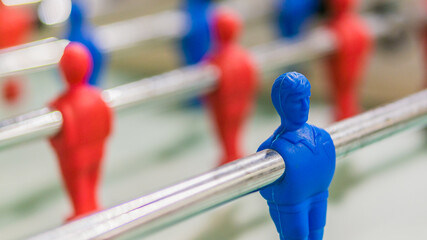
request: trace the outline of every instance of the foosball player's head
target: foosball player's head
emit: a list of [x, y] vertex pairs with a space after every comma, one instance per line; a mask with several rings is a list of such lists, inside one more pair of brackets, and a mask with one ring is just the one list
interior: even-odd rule
[[64, 52], [59, 64], [61, 70], [66, 82], [70, 87], [75, 86], [82, 84], [86, 84], [92, 72], [93, 65], [90, 53], [88, 49], [82, 44], [77, 42], [70, 42], [64, 50]]
[[303, 126], [308, 119], [310, 99], [311, 92], [310, 94], [311, 85], [305, 76], [296, 72], [289, 72], [278, 77], [273, 84], [271, 96], [273, 104], [281, 119], [281, 126], [284, 127], [285, 131], [293, 131]]

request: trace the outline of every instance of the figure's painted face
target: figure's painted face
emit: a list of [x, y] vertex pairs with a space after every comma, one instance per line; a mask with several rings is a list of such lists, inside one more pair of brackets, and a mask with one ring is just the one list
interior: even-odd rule
[[310, 93], [298, 93], [289, 95], [286, 100], [283, 107], [287, 125], [287, 128], [292, 129], [296, 129], [300, 128], [304, 124], [305, 124], [308, 119], [309, 112], [310, 98]]
[[288, 131], [293, 131], [301, 127], [305, 124], [308, 118], [309, 107], [310, 101], [309, 102], [311, 85], [305, 76], [296, 72], [288, 72], [290, 73], [283, 74], [276, 79], [273, 85], [272, 90], [271, 97], [273, 104], [281, 119], [281, 127]]

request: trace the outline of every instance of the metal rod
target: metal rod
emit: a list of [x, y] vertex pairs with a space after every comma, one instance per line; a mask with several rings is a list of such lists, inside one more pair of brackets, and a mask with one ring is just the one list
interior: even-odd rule
[[[134, 19], [118, 22], [98, 27], [94, 29], [95, 40], [99, 45], [102, 51], [107, 52], [112, 52], [126, 48], [129, 48], [141, 42], [148, 43], [152, 40], [167, 39], [172, 39], [180, 37], [185, 30], [185, 13], [178, 11], [165, 11], [161, 13], [139, 17]], [[43, 46], [33, 43], [31, 47], [23, 46], [18, 49], [16, 47], [9, 51], [4, 51], [0, 56], [0, 77], [11, 75], [20, 72], [29, 72], [55, 66], [59, 61], [65, 47], [69, 41], [65, 39], [62, 39], [48, 43], [43, 43]], [[333, 50], [335, 45], [330, 36], [326, 36], [325, 30], [321, 30], [322, 34], [314, 34], [313, 39], [309, 38], [305, 38], [299, 44], [310, 47], [304, 50], [305, 53], [302, 58], [296, 58], [295, 61], [299, 62], [312, 59], [323, 55], [328, 52]], [[374, 36], [378, 37], [389, 34], [392, 34], [404, 25], [409, 23], [409, 20], [397, 17], [378, 17], [377, 15], [367, 14], [364, 17]], [[247, 3], [242, 4], [242, 1], [230, 1], [227, 5], [240, 10], [244, 19], [247, 20], [263, 16], [271, 11], [263, 1], [258, 1], [253, 5]], [[290, 45], [288, 49], [292, 53], [293, 48]], [[306, 45], [305, 41], [309, 41], [312, 45]], [[309, 53], [309, 49], [314, 49], [313, 53]], [[275, 55], [280, 58], [282, 56], [278, 53]], [[282, 45], [284, 42], [279, 41], [278, 44]], [[258, 51], [262, 51], [261, 47]]]
[[[147, 235], [162, 228], [173, 224], [250, 193], [258, 190], [264, 186], [277, 180], [285, 172], [285, 162], [278, 153], [272, 150], [266, 150], [241, 159], [180, 183], [154, 193], [100, 212], [41, 234], [29, 239], [36, 240], [59, 239], [104, 239], [117, 236], [138, 227], [139, 233]], [[412, 127], [419, 127], [427, 125], [427, 90], [426, 90], [393, 103], [338, 123], [326, 129], [330, 133], [335, 145], [338, 160], [346, 154]]]
[[[281, 39], [267, 44], [257, 46], [252, 48], [251, 51], [260, 67], [265, 71], [285, 66], [288, 66], [305, 62], [320, 58], [332, 53], [336, 48], [336, 44], [335, 39], [331, 31], [325, 27], [318, 27], [310, 32], [307, 36], [294, 41]], [[405, 26], [410, 24], [411, 19], [406, 19], [398, 16], [386, 17], [375, 14], [365, 14], [363, 17], [366, 24], [369, 28], [374, 39], [379, 39], [394, 34]]]
[[[106, 52], [110, 52], [131, 47], [138, 43], [142, 42], [147, 43], [152, 40], [165, 39], [175, 39], [181, 37], [186, 31], [186, 25], [187, 17], [185, 12], [174, 10], [170, 10], [150, 15], [144, 16], [103, 26], [97, 28], [94, 35], [101, 46], [101, 49]], [[231, 1], [227, 1], [220, 4], [220, 7], [224, 7], [234, 9], [239, 12], [243, 21], [259, 18], [266, 15], [272, 11], [268, 6], [273, 4], [273, 1], [269, 0], [270, 4], [265, 2], [267, 0], [253, 0], [248, 3], [248, 0], [235, 0]]]
[[355, 150], [359, 149], [409, 128], [414, 127], [424, 127], [427, 123], [427, 90], [425, 90], [387, 105], [367, 112], [335, 124], [326, 130], [331, 134], [336, 148], [337, 157], [342, 157]]
[[[141, 42], [176, 37], [185, 30], [185, 14], [179, 11], [165, 11], [157, 14], [149, 15], [101, 26], [94, 28], [94, 40], [99, 46], [101, 51], [106, 52], [112, 52], [131, 47]], [[56, 41], [51, 41], [47, 43], [41, 43], [38, 41], [28, 44], [13, 47], [8, 50], [3, 50], [0, 56], [0, 78], [20, 72], [29, 72], [55, 66], [59, 62], [65, 47], [70, 41], [66, 39], [56, 39]]]
[[[184, 32], [185, 34], [187, 17], [185, 12], [178, 10], [166, 10], [159, 13], [152, 14], [97, 27], [94, 34], [98, 42], [102, 44], [102, 49], [108, 52], [130, 47], [139, 42], [160, 39], [173, 39], [181, 37]], [[244, 21], [255, 19], [265, 16], [272, 11], [273, 0], [233, 0], [220, 3], [219, 7], [231, 8], [238, 12]]]
[[152, 40], [178, 38], [185, 30], [185, 13], [178, 11], [174, 11], [166, 11], [156, 14], [143, 16], [129, 20], [114, 23], [102, 26], [96, 28], [94, 34], [96, 43], [99, 43], [101, 50], [105, 52], [111, 52], [131, 47], [138, 43]]
[[33, 70], [39, 70], [50, 67], [59, 62], [65, 48], [68, 45], [69, 41], [64, 39], [60, 40], [53, 38], [51, 38], [33, 42], [22, 45], [0, 50], [0, 77], [3, 77], [15, 74], [21, 72], [29, 72]]
[[[110, 107], [116, 110], [120, 110], [128, 108], [134, 105], [151, 101], [163, 97], [176, 97], [183, 96], [187, 97], [192, 96], [212, 90], [215, 87], [219, 72], [214, 66], [208, 65], [203, 66], [192, 66], [175, 70], [170, 72], [106, 90], [102, 91], [102, 97]], [[45, 137], [52, 136], [58, 133], [62, 126], [62, 117], [61, 112], [47, 108], [43, 108], [11, 119], [0, 121], [0, 149], [14, 145]]]
[[[177, 11], [165, 11], [158, 14], [144, 16], [132, 19], [101, 26], [94, 29], [94, 41], [98, 43], [100, 50], [104, 52], [112, 52], [131, 47], [141, 42], [147, 43], [151, 40], [167, 39], [178, 37], [185, 29], [185, 17], [184, 13]], [[29, 72], [55, 66], [59, 61], [63, 53], [65, 47], [70, 41], [66, 39], [58, 39], [58, 40], [40, 44], [39, 41], [33, 42], [29, 48], [26, 44], [20, 46], [16, 46], [8, 50], [4, 50], [0, 56], [0, 78], [18, 73]]]
[[5, 147], [40, 138], [46, 136], [54, 135], [56, 133], [61, 129], [62, 123], [62, 115], [59, 111], [53, 110], [49, 108], [44, 108], [39, 110], [28, 113], [11, 119], [5, 120], [0, 122], [0, 146], [4, 148]]
[[[133, 19], [121, 21], [97, 27], [93, 31], [94, 40], [103, 52], [112, 52], [132, 47], [143, 42], [143, 43], [148, 44], [158, 40], [179, 38], [186, 30], [186, 13], [176, 10], [169, 10], [159, 13], [138, 17]], [[67, 39], [56, 39], [56, 41], [44, 42], [36, 41], [31, 43], [13, 47], [0, 52], [0, 78], [18, 73], [28, 72], [45, 69], [56, 65], [59, 61], [65, 47], [69, 42]], [[247, 1], [238, 0], [232, 0], [219, 5], [231, 7], [241, 13], [243, 19], [247, 20], [265, 16], [270, 10], [264, 1], [257, 0], [248, 5]]]
[[256, 61], [257, 65], [264, 71], [268, 71], [283, 67], [301, 63], [320, 58], [331, 53], [335, 50], [335, 42], [332, 33], [324, 27], [320, 27], [315, 29], [306, 36], [298, 40], [294, 41], [285, 40], [283, 39], [260, 45], [254, 47], [250, 50]]
[[[88, 217], [61, 227], [61, 231], [54, 231], [34, 239], [56, 239], [59, 235], [61, 239], [73, 239], [78, 231], [86, 236], [81, 239], [89, 239], [101, 234], [105, 231], [104, 224], [106, 217], [110, 220], [115, 222], [114, 227], [125, 223], [135, 216], [134, 223], [141, 220], [145, 223], [151, 223], [152, 217], [161, 216], [165, 217], [172, 211], [178, 210], [182, 207], [190, 207], [192, 212], [201, 210], [212, 204], [215, 205], [223, 202], [223, 198], [235, 197], [249, 193], [251, 186], [264, 186], [272, 182], [284, 173], [284, 166], [282, 158], [274, 151], [268, 150], [243, 158], [238, 161], [223, 166], [212, 171], [187, 180], [168, 188], [140, 198], [105, 211], [103, 215], [92, 215]], [[138, 209], [145, 211], [144, 215], [151, 214], [150, 219], [142, 219], [137, 216], [134, 211]], [[169, 206], [167, 211], [155, 207], [153, 203]], [[180, 202], [175, 206], [169, 204], [172, 202], [177, 202], [178, 198]], [[109, 234], [109, 236], [104, 235], [102, 238], [107, 238], [117, 234]], [[92, 231], [88, 231], [90, 226], [95, 226]], [[147, 206], [148, 208], [142, 210], [141, 206]], [[129, 229], [130, 225], [125, 228]], [[80, 231], [84, 228], [84, 232]], [[93, 224], [100, 224], [96, 226]]]
[[102, 96], [109, 106], [115, 109], [124, 109], [134, 105], [153, 100], [162, 97], [169, 96], [182, 96], [189, 97], [210, 91], [216, 86], [217, 81], [219, 74], [217, 68], [211, 65], [197, 65], [171, 71], [166, 73], [131, 83], [109, 89], [102, 92]]
[[[212, 89], [216, 84], [217, 77], [219, 73], [213, 66], [203, 66], [197, 65], [195, 66], [182, 68], [156, 76], [144, 79], [107, 90], [102, 93], [105, 100], [112, 108], [122, 109], [151, 100], [172, 95], [183, 94], [190, 96], [203, 93]], [[265, 72], [274, 69], [315, 59], [331, 53], [335, 47], [334, 39], [331, 33], [325, 28], [321, 27], [308, 34], [307, 36], [298, 41], [286, 41], [280, 40], [254, 47], [250, 50], [261, 70]], [[13, 136], [13, 143], [16, 144], [41, 137], [53, 135], [59, 131], [56, 124], [58, 124], [53, 122], [47, 123], [52, 125], [52, 129], [48, 131], [43, 130], [43, 132], [31, 129], [34, 128], [29, 124], [27, 128], [27, 132], [9, 127], [5, 124], [0, 123], [0, 135], [4, 136], [0, 140], [0, 149], [13, 144], [9, 142], [8, 136]], [[382, 30], [375, 33], [379, 38], [387, 32]], [[371, 21], [376, 27], [375, 21], [382, 22], [374, 17], [371, 17]]]

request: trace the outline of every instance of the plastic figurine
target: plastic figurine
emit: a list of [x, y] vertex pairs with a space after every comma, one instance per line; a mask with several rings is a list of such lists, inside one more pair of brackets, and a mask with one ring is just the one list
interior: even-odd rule
[[371, 48], [373, 40], [368, 28], [361, 19], [354, 11], [356, 0], [329, 0], [329, 6], [331, 14], [331, 19], [329, 26], [336, 39], [337, 47], [336, 52], [327, 59], [336, 107], [335, 108], [335, 120], [341, 120], [350, 117], [358, 113], [360, 108], [359, 106], [357, 94], [360, 79], [367, 62], [367, 58]]
[[215, 126], [219, 136], [225, 154], [220, 162], [221, 165], [242, 157], [242, 153], [240, 145], [240, 140], [242, 128], [252, 108], [257, 85], [257, 74], [254, 63], [246, 50], [240, 47], [236, 42], [241, 30], [241, 22], [235, 14], [227, 10], [220, 10], [215, 13], [213, 20], [212, 27], [213, 43], [212, 50], [208, 54], [206, 60], [211, 64], [215, 65], [221, 72], [218, 82], [217, 89], [207, 95], [207, 105], [212, 114]]
[[275, 224], [281, 240], [321, 240], [323, 236], [323, 231], [326, 221], [328, 189], [335, 170], [335, 147], [329, 134], [324, 130], [306, 123], [309, 113], [310, 83], [302, 74], [291, 72], [279, 76], [275, 81], [272, 88], [271, 96], [273, 104], [281, 119], [281, 124], [270, 138], [261, 145], [258, 150], [271, 149], [275, 150], [283, 157], [286, 167], [285, 173], [276, 181], [260, 190], [261, 196], [267, 200], [271, 216]]
[[311, 18], [318, 11], [320, 4], [320, 0], [277, 0], [277, 3], [279, 11], [277, 17], [278, 24], [281, 35], [286, 38], [293, 38], [298, 37], [301, 32], [307, 23], [307, 20]]
[[54, 149], [59, 160], [59, 164], [66, 189], [70, 197], [74, 210], [74, 214], [67, 220], [71, 220], [81, 216], [98, 210], [99, 206], [97, 198], [97, 193], [101, 164], [103, 158], [105, 145], [111, 131], [113, 118], [111, 110], [103, 100], [100, 91], [88, 85], [87, 81], [92, 69], [92, 61], [89, 52], [85, 46], [80, 43], [71, 42], [64, 50], [64, 54], [60, 61], [60, 67], [67, 83], [67, 88], [61, 96], [51, 103], [51, 107], [60, 111], [63, 117], [63, 124], [60, 133], [50, 139], [50, 142]]
[[89, 79], [89, 84], [95, 86], [99, 86], [100, 82], [101, 75], [105, 64], [105, 54], [101, 53], [93, 38], [92, 33], [92, 27], [86, 17], [84, 10], [79, 1], [73, 1], [72, 5], [72, 9], [70, 15], [68, 25], [69, 23], [69, 29], [67, 35], [67, 39], [74, 42], [79, 42], [86, 46], [89, 50], [92, 57], [93, 67], [92, 74]]
[[[6, 48], [25, 43], [29, 38], [31, 34], [33, 26], [33, 15], [31, 11], [27, 8], [23, 6], [5, 6], [0, 0], [0, 49]], [[23, 85], [19, 77], [14, 76], [12, 77], [7, 77], [4, 81], [3, 79], [4, 84], [2, 88], [2, 94], [4, 99], [10, 104], [16, 103], [23, 95]]]
[[183, 37], [180, 42], [180, 47], [182, 51], [183, 55], [184, 62], [188, 65], [199, 63], [202, 59], [209, 49], [211, 45], [211, 39], [209, 27], [209, 16], [210, 10], [211, 0], [186, 0], [184, 6], [184, 10], [187, 14], [187, 31]]

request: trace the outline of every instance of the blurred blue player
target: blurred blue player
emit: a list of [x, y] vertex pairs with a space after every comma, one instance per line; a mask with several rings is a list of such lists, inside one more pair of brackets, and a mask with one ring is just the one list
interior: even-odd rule
[[320, 0], [277, 0], [277, 3], [279, 11], [277, 17], [278, 24], [280, 33], [283, 37], [292, 39], [300, 35], [306, 25], [308, 20], [317, 12], [320, 6]]
[[209, 25], [209, 11], [212, 0], [186, 0], [184, 4], [184, 10], [187, 15], [187, 31], [181, 40], [179, 44], [182, 51], [183, 57], [185, 64], [190, 65], [198, 63], [203, 57], [210, 48], [211, 41]]
[[309, 112], [310, 82], [301, 74], [293, 72], [284, 74], [277, 78], [273, 85], [271, 96], [273, 104], [281, 118], [281, 124], [271, 137], [262, 144], [258, 150], [272, 149], [278, 152], [284, 159], [286, 168], [285, 174], [276, 181], [260, 190], [261, 195], [267, 200], [271, 216], [280, 235], [280, 240], [321, 240], [323, 236], [323, 231], [326, 221], [328, 190], [335, 168], [335, 147], [329, 134], [324, 130], [306, 123]]
[[84, 10], [80, 2], [76, 1], [73, 1], [70, 15], [69, 20], [69, 27], [68, 32], [66, 38], [71, 41], [79, 42], [86, 46], [89, 50], [92, 56], [93, 62], [93, 70], [92, 74], [89, 79], [89, 84], [99, 86], [99, 78], [105, 62], [104, 56], [99, 49], [95, 44], [92, 35], [92, 28], [86, 17]]

